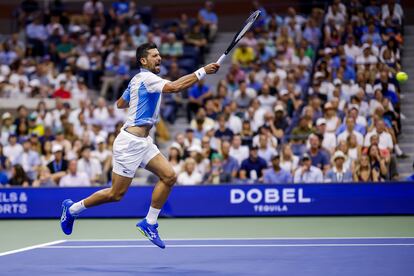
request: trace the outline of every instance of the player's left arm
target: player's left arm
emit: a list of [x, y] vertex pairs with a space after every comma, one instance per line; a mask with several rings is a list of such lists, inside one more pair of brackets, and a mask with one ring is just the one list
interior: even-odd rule
[[216, 63], [211, 63], [201, 68], [195, 72], [184, 76], [174, 81], [166, 83], [163, 87], [162, 92], [165, 93], [176, 93], [181, 91], [190, 87], [197, 82], [207, 74], [213, 74], [217, 72], [220, 67], [220, 65]]

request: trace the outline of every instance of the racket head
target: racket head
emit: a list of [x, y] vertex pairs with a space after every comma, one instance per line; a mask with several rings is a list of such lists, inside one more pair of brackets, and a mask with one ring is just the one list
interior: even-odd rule
[[227, 49], [226, 48], [225, 54], [227, 55], [232, 49], [243, 37], [248, 30], [252, 27], [254, 23], [257, 19], [260, 16], [261, 12], [260, 10], [256, 10], [255, 12], [250, 15], [248, 19], [244, 22], [243, 26], [235, 35], [231, 43]]

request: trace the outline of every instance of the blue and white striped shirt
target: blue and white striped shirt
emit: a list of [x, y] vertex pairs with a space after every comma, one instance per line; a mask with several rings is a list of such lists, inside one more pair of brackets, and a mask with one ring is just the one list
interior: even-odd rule
[[132, 78], [127, 88], [123, 93], [122, 98], [129, 103], [129, 108], [126, 123], [125, 121], [124, 127], [134, 126], [153, 125], [157, 122], [160, 108], [162, 90], [165, 84], [170, 81], [161, 78], [148, 70], [141, 69], [141, 71]]

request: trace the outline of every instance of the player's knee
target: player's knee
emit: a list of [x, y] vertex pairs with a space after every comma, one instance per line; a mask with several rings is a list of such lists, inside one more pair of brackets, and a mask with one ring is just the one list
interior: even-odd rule
[[108, 200], [112, 202], [116, 202], [120, 201], [123, 197], [125, 193], [124, 191], [119, 191], [111, 190], [109, 194], [108, 195]]
[[177, 175], [174, 171], [170, 171], [172, 172], [167, 173], [163, 178], [162, 180], [165, 184], [169, 186], [173, 186], [176, 183], [177, 179]]

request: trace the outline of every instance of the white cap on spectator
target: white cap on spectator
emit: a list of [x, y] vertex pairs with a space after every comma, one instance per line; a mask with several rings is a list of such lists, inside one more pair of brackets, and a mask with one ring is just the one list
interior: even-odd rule
[[97, 145], [98, 144], [106, 142], [105, 141], [105, 139], [103, 137], [99, 136], [97, 136], [95, 141]]
[[354, 104], [350, 104], [352, 105], [349, 105], [349, 110], [356, 109], [358, 112], [359, 110], [359, 106]]
[[200, 145], [195, 144], [191, 146], [190, 146], [188, 150], [189, 152], [193, 152], [202, 153], [202, 149]]
[[278, 104], [277, 106], [276, 104], [274, 111], [276, 112], [280, 111], [284, 112], [284, 107], [282, 105]]
[[371, 48], [371, 47], [368, 43], [364, 43], [362, 47], [362, 49], [363, 51], [369, 48]]
[[324, 118], [319, 118], [316, 122], [316, 126], [319, 126], [323, 124], [326, 124], [326, 119]]
[[281, 95], [279, 96], [284, 96], [290, 93], [289, 92], [287, 89], [282, 89], [283, 90], [280, 90], [279, 94]]
[[180, 144], [176, 142], [173, 142], [170, 146], [170, 148], [175, 148], [179, 150], [181, 153], [182, 149], [182, 148]]
[[333, 81], [334, 85], [341, 85], [342, 83], [341, 79], [337, 78]]
[[52, 148], [52, 153], [57, 153], [55, 152], [63, 151], [63, 147], [62, 146], [58, 144], [54, 144]]
[[37, 79], [33, 79], [29, 82], [29, 86], [35, 87], [39, 87], [40, 85], [40, 81]]
[[326, 76], [324, 74], [324, 73], [318, 71], [318, 73], [317, 71], [314, 75], [314, 78], [318, 78]]
[[343, 152], [338, 150], [338, 151], [335, 152], [334, 155], [332, 159], [334, 161], [338, 158], [344, 158], [342, 159], [346, 160], [346, 156]]
[[331, 54], [332, 53], [332, 49], [328, 47], [324, 49], [324, 53], [327, 54]]
[[9, 75], [11, 71], [9, 66], [5, 65], [1, 65], [0, 68], [0, 74], [4, 76], [5, 76]]
[[12, 118], [11, 114], [9, 112], [5, 112], [2, 116], [2, 120], [4, 120]]

